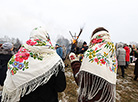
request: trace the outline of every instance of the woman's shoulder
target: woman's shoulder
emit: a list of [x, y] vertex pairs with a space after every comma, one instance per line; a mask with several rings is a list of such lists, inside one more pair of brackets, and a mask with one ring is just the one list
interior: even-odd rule
[[0, 54], [3, 55], [13, 55], [12, 51], [4, 49], [0, 49]]

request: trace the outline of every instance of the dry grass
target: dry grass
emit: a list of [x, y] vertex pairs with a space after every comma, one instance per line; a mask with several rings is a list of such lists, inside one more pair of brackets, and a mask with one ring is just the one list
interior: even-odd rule
[[[120, 99], [115, 102], [138, 102], [138, 81], [134, 81], [133, 79], [134, 77], [134, 73], [133, 75], [134, 71], [134, 66], [130, 66], [126, 69], [125, 70], [125, 78], [123, 78], [120, 76], [116, 77], [118, 78], [117, 83], [117, 88], [116, 86], [117, 92], [117, 98]], [[121, 72], [119, 68], [118, 70], [120, 75], [121, 75]]]
[[77, 102], [77, 96], [78, 98], [77, 93], [77, 91], [76, 91], [78, 88], [76, 84], [73, 76], [72, 71], [69, 60], [65, 60], [65, 63], [69, 65], [69, 66], [65, 68], [66, 81], [67, 85], [65, 90], [63, 91], [65, 92], [59, 93], [59, 100], [62, 100], [62, 102]]

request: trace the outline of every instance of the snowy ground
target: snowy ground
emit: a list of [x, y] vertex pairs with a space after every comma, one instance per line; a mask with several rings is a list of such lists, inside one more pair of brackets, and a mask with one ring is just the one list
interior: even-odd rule
[[[116, 102], [138, 102], [138, 81], [134, 81], [133, 79], [134, 75], [133, 72], [134, 74], [134, 64], [132, 64], [126, 69], [125, 70], [125, 78], [122, 78], [121, 76], [120, 67], [118, 71], [119, 73], [119, 74], [117, 78], [116, 96]], [[71, 68], [70, 69], [70, 64], [69, 66], [65, 68], [65, 73], [67, 82], [67, 86], [64, 92], [60, 93], [59, 94], [59, 99], [60, 101], [58, 102], [77, 102], [77, 90], [78, 88], [74, 80]], [[66, 62], [66, 63], [70, 63], [67, 59]]]
[[[116, 95], [116, 102], [138, 102], [138, 80], [136, 81], [133, 80], [134, 76], [134, 62], [132, 65], [131, 63], [127, 69], [125, 69], [125, 78], [122, 78], [120, 68], [118, 69], [119, 75], [117, 77]], [[78, 88], [74, 80], [71, 68], [70, 69], [70, 64], [69, 60], [67, 60], [64, 62], [69, 64], [69, 66], [65, 68], [65, 72], [67, 84], [65, 91], [61, 93], [59, 93], [59, 102], [77, 102], [77, 90]], [[0, 89], [0, 93], [1, 95], [1, 91]]]
[[[132, 64], [126, 69], [125, 70], [125, 78], [123, 78], [120, 76], [117, 77], [117, 88], [116, 86], [117, 91], [116, 89], [117, 95], [116, 95], [117, 97], [117, 102], [138, 102], [138, 81], [134, 81], [133, 78], [134, 80], [134, 73], [133, 75], [134, 71], [134, 64]], [[121, 75], [121, 73], [120, 69], [118, 70], [120, 75]]]

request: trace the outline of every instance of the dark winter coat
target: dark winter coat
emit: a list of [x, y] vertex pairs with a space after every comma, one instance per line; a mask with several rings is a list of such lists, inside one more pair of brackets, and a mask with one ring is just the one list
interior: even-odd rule
[[72, 44], [71, 48], [71, 52], [76, 53], [74, 54], [79, 54], [80, 50], [79, 46], [78, 48], [76, 44]]
[[[81, 50], [80, 51], [81, 54], [85, 54], [84, 53], [88, 48], [88, 46], [82, 46]], [[82, 50], [83, 49], [85, 50]]]
[[28, 95], [27, 95], [22, 98], [21, 98], [20, 102], [58, 102], [58, 94], [56, 93], [60, 92], [64, 91], [64, 90], [66, 87], [66, 82], [65, 75], [63, 71], [59, 71], [58, 75], [57, 76], [53, 75], [48, 82], [49, 83], [44, 84], [43, 86], [39, 86], [36, 90], [32, 92]]
[[76, 53], [77, 52], [77, 48], [76, 50], [77, 47], [76, 44], [72, 44], [71, 48], [71, 52]]
[[7, 64], [10, 59], [12, 56], [12, 52], [7, 50], [1, 49], [0, 50], [0, 85], [3, 86], [4, 84], [4, 83], [6, 76], [7, 68], [8, 70]]
[[62, 59], [63, 55], [63, 51], [62, 47], [58, 47], [56, 50], [57, 53]]
[[131, 56], [133, 56], [133, 49], [134, 48], [130, 47], [131, 50], [130, 55]]
[[138, 53], [134, 52], [136, 53], [134, 54], [137, 59], [135, 62], [135, 66], [134, 73], [137, 77], [138, 75]]

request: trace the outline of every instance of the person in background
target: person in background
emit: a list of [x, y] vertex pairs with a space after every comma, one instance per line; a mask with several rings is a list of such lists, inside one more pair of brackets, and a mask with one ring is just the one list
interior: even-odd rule
[[138, 77], [138, 48], [134, 48], [133, 51], [135, 58], [137, 58], [135, 62], [135, 63], [134, 76], [135, 74], [134, 80], [136, 81]]
[[62, 60], [53, 48], [51, 42], [50, 43], [50, 38], [46, 30], [42, 27], [37, 27], [32, 30], [29, 40], [26, 41], [19, 50], [10, 60], [8, 64], [8, 68], [6, 80], [5, 79], [2, 95], [2, 102], [58, 102], [58, 92], [63, 92], [66, 87], [66, 80], [64, 72], [64, 63]]
[[131, 45], [129, 45], [130, 51], [130, 63], [132, 63], [133, 57], [133, 49]]
[[77, 56], [79, 54], [80, 50], [80, 49], [77, 44], [78, 44], [78, 41], [73, 39], [73, 41], [71, 45], [71, 51], [69, 52], [72, 52], [76, 54]]
[[135, 49], [137, 49], [135, 45], [132, 46], [133, 54], [132, 63], [136, 63], [135, 62], [137, 58], [135, 58], [134, 48]]
[[21, 45], [16, 46], [18, 45], [14, 45], [13, 53], [14, 51], [15, 55], [21, 47]]
[[116, 84], [117, 63], [115, 52], [115, 47], [110, 38], [109, 32], [104, 28], [102, 27], [98, 27], [100, 28], [95, 29], [92, 34], [91, 39], [90, 45], [87, 51], [85, 52], [84, 57], [82, 61], [82, 64], [80, 63], [78, 58], [74, 53], [70, 53], [69, 57], [71, 62], [71, 66], [75, 80], [78, 86], [79, 86], [78, 95], [78, 102], [115, 102]]
[[117, 51], [117, 57], [118, 65], [121, 69], [123, 79], [124, 77], [124, 72], [125, 74], [124, 68], [126, 65], [125, 56], [126, 58], [126, 51], [123, 47], [123, 44], [120, 43], [118, 46]]
[[61, 46], [58, 45], [60, 44], [56, 44], [55, 47], [57, 53], [62, 59], [63, 57], [63, 50]]
[[77, 50], [78, 46], [77, 48], [77, 42], [73, 43], [72, 42], [71, 48], [71, 52], [75, 53], [76, 55], [78, 51]]
[[9, 42], [4, 43], [1, 47], [0, 54], [0, 84], [1, 88], [4, 84], [4, 83], [6, 76], [7, 68], [8, 70], [7, 64], [10, 59], [11, 58], [13, 54], [12, 49], [13, 51], [13, 44]]
[[82, 47], [80, 51], [81, 54], [85, 54], [84, 53], [88, 48], [87, 44], [84, 40]]
[[126, 51], [126, 59], [125, 57], [126, 63], [126, 69], [128, 67], [130, 59], [130, 50], [128, 46], [127, 45], [126, 43], [124, 46], [124, 48]]
[[80, 48], [79, 60], [82, 61], [84, 52], [88, 49], [87, 43], [84, 41], [81, 49]]
[[1, 44], [0, 53], [0, 102], [1, 102], [1, 95], [3, 88], [4, 83], [6, 76], [7, 68], [8, 70], [7, 64], [11, 57], [12, 57], [13, 53], [12, 49], [13, 51], [13, 44], [9, 42], [5, 42], [7, 43]]
[[66, 48], [63, 44], [62, 48], [63, 50], [63, 54], [62, 56], [63, 62], [66, 58], [66, 51], [67, 53]]

